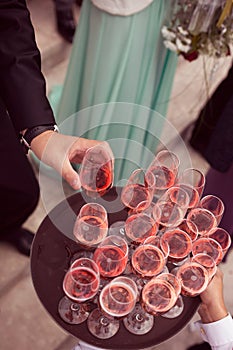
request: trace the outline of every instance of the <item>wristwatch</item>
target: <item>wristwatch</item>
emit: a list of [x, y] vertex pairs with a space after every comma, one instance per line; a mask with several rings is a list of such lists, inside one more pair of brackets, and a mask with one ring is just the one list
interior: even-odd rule
[[31, 143], [33, 139], [41, 134], [46, 131], [51, 130], [57, 132], [59, 132], [59, 130], [56, 124], [48, 124], [46, 125], [41, 125], [30, 128], [28, 128], [24, 135], [21, 135], [21, 143], [25, 151], [25, 153], [28, 153], [28, 151], [31, 147]]

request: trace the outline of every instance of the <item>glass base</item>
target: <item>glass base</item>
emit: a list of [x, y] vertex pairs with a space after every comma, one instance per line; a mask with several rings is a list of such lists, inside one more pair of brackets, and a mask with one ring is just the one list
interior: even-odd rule
[[129, 332], [134, 334], [137, 335], [142, 335], [148, 333], [153, 327], [154, 323], [154, 319], [153, 315], [148, 314], [139, 304], [137, 304], [134, 309], [128, 316], [123, 319], [123, 322], [125, 327]]
[[110, 338], [116, 334], [118, 332], [120, 325], [119, 321], [114, 318], [113, 319], [110, 315], [109, 317], [102, 313], [103, 312], [99, 309], [94, 309], [90, 314], [87, 320], [87, 324], [88, 328], [91, 333], [91, 334], [100, 339], [106, 339]]
[[161, 314], [162, 317], [169, 318], [171, 319], [180, 316], [184, 309], [184, 304], [182, 296], [179, 296], [174, 306], [167, 312], [163, 314]]
[[58, 307], [58, 311], [60, 316], [66, 323], [73, 324], [78, 324], [82, 323], [88, 318], [89, 314], [87, 310], [87, 306], [84, 304], [80, 304], [75, 302], [71, 300], [67, 297], [65, 295], [60, 301]]

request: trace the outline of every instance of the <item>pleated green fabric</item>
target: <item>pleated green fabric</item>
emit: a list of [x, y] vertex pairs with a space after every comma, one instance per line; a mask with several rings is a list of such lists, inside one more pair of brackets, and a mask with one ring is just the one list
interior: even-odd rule
[[[162, 129], [167, 110], [172, 84], [177, 63], [177, 55], [164, 47], [161, 32], [162, 25], [168, 21], [171, 9], [172, 0], [155, 0], [147, 8], [131, 16], [114, 16], [100, 10], [93, 5], [90, 0], [84, 0], [69, 63], [66, 78], [62, 89], [54, 89], [50, 95], [50, 100], [55, 112], [57, 123], [60, 124], [75, 113], [88, 107], [111, 102], [120, 102], [122, 106], [116, 105], [116, 112], [111, 107], [111, 114], [107, 108], [102, 109], [103, 114], [94, 113], [92, 108], [90, 113], [85, 112], [85, 117], [80, 117], [78, 113], [66, 132], [80, 136], [102, 140], [111, 140], [120, 139], [125, 140], [124, 145], [125, 149], [116, 160], [116, 180], [128, 177], [133, 168], [146, 166], [149, 160], [144, 159], [144, 147], [155, 154], [159, 135]], [[149, 113], [141, 113], [141, 109], [136, 107], [126, 108], [127, 112], [123, 118], [118, 119], [117, 114], [125, 112], [122, 103], [131, 104], [147, 107], [153, 111]], [[135, 154], [135, 142], [143, 147]], [[156, 137], [153, 132], [152, 127], [156, 129]], [[142, 118], [146, 118], [142, 127]], [[116, 143], [116, 152], [120, 143]], [[81, 130], [85, 132], [81, 135]]]

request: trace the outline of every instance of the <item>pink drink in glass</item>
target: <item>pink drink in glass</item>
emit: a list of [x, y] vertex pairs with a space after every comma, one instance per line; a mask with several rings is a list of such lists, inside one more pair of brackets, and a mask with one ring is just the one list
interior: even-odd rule
[[183, 264], [177, 269], [176, 274], [177, 278], [180, 279], [181, 283], [182, 289], [181, 293], [186, 296], [191, 296], [191, 297], [199, 295], [199, 294], [205, 290], [209, 282], [209, 276], [208, 272], [203, 266], [198, 263], [194, 261], [190, 261]]
[[80, 174], [80, 179], [82, 186], [85, 190], [89, 196], [94, 197], [104, 195], [108, 189], [112, 187], [113, 181], [113, 159], [114, 157], [110, 149], [104, 142], [88, 149], [85, 154], [81, 165]]
[[218, 227], [211, 229], [206, 235], [206, 236], [215, 240], [220, 244], [222, 248], [223, 256], [223, 258], [231, 245], [231, 237], [229, 233], [227, 231], [222, 228]]
[[197, 239], [197, 240], [193, 242], [192, 249], [192, 255], [194, 256], [200, 253], [204, 253], [210, 255], [214, 260], [217, 266], [220, 262], [221, 262], [223, 257], [223, 253], [221, 245], [215, 240], [211, 238], [203, 236], [203, 237]]
[[170, 283], [164, 280], [154, 277], [148, 282], [146, 284], [143, 288], [142, 293], [142, 301], [144, 309], [149, 313], [156, 315], [160, 313], [166, 312], [173, 307], [177, 300], [177, 296], [175, 290]]
[[125, 223], [125, 232], [127, 237], [132, 241], [136, 243], [142, 243], [146, 238], [150, 236], [154, 236], [157, 232], [158, 230], [158, 226], [154, 220], [150, 217], [147, 215], [143, 213], [139, 214], [135, 214], [128, 217]]
[[148, 171], [152, 172], [155, 178], [155, 191], [160, 191], [165, 190], [169, 188], [174, 185], [178, 170], [179, 164], [179, 160], [175, 154], [166, 150], [161, 150], [155, 157], [149, 166]]
[[99, 245], [95, 250], [93, 257], [94, 260], [99, 267], [100, 275], [104, 277], [114, 277], [120, 275], [125, 269], [127, 264], [128, 256], [128, 246], [126, 241], [122, 237], [114, 235], [112, 235], [105, 238]]
[[162, 246], [167, 243], [169, 246], [169, 260], [174, 263], [177, 263], [183, 260], [188, 256], [192, 249], [192, 241], [189, 235], [185, 232], [177, 228], [175, 228], [164, 232], [164, 233], [161, 238]]
[[166, 259], [163, 253], [158, 247], [148, 244], [143, 244], [138, 247], [137, 248], [132, 255], [132, 265], [136, 272], [143, 276], [150, 277], [154, 276], [160, 273], [163, 269], [166, 263]]
[[134, 281], [127, 277], [119, 277], [115, 278], [103, 288], [100, 294], [99, 300], [101, 308], [105, 313], [111, 316], [116, 317], [120, 317], [125, 316], [130, 313], [133, 309], [136, 303], [137, 295], [138, 292], [137, 287]]
[[106, 237], [108, 230], [108, 224], [107, 213], [104, 207], [97, 203], [87, 203], [81, 208], [77, 218], [74, 226], [73, 233], [75, 237], [79, 243], [85, 246], [94, 246], [101, 242], [104, 237]]
[[224, 205], [221, 199], [216, 196], [210, 195], [206, 195], [208, 196], [203, 197], [200, 202], [200, 207], [201, 207], [210, 211], [211, 212], [212, 212], [216, 219], [217, 223], [218, 226], [220, 222], [224, 213]]
[[205, 209], [201, 208], [194, 208], [188, 213], [187, 218], [188, 220], [193, 222], [197, 227], [199, 235], [204, 235], [214, 227], [218, 226], [217, 225], [217, 222], [215, 216], [209, 211]]
[[63, 283], [63, 288], [65, 293], [69, 298], [78, 302], [82, 302], [90, 299], [94, 297], [98, 291], [99, 287], [99, 276], [95, 272], [95, 271], [87, 267], [83, 266], [79, 266], [74, 268], [69, 269], [65, 276]]
[[141, 169], [136, 169], [131, 175], [128, 180], [126, 184], [122, 189], [121, 198], [122, 203], [127, 207], [138, 212], [142, 211], [149, 207], [151, 203], [153, 198], [154, 184], [154, 175], [150, 172], [146, 173]]

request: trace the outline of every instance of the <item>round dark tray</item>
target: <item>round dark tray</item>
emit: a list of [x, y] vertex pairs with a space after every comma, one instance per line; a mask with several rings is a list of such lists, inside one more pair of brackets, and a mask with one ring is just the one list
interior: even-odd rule
[[[31, 271], [33, 284], [39, 298], [45, 308], [56, 322], [65, 330], [85, 342], [101, 348], [118, 350], [120, 345], [121, 350], [138, 349], [142, 349], [156, 345], [164, 341], [173, 336], [178, 332], [188, 323], [195, 313], [200, 303], [199, 297], [192, 298], [184, 297], [184, 311], [179, 317], [172, 319], [167, 319], [159, 316], [155, 318], [154, 326], [150, 332], [144, 335], [133, 335], [126, 330], [121, 321], [119, 332], [111, 338], [103, 340], [96, 338], [88, 331], [86, 322], [79, 325], [71, 325], [63, 321], [60, 317], [57, 310], [59, 301], [64, 295], [62, 284], [65, 273], [68, 270], [72, 256], [81, 249], [73, 239], [73, 226], [77, 215], [82, 205], [86, 202], [81, 193], [76, 193], [59, 204], [46, 216], [39, 228], [33, 243], [31, 257]], [[104, 205], [109, 214], [109, 224], [126, 219], [127, 217], [127, 211], [121, 204], [119, 197], [120, 188], [112, 188], [105, 196], [97, 201]]]

